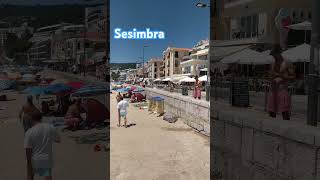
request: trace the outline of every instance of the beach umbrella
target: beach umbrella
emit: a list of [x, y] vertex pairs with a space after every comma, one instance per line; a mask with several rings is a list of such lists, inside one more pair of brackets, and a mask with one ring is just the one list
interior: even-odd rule
[[14, 85], [15, 83], [16, 82], [8, 79], [8, 80], [3, 79], [5, 80], [0, 80], [0, 92], [2, 90], [6, 90], [11, 89]]
[[197, 80], [202, 81], [207, 81], [207, 77], [208, 79], [207, 75], [203, 76], [202, 76]]
[[23, 92], [31, 95], [41, 95], [46, 94], [46, 89], [43, 87], [36, 86], [34, 87], [30, 87], [24, 90]]
[[86, 86], [85, 86], [79, 89], [72, 94], [72, 96], [79, 97], [84, 97], [100, 95], [106, 94], [110, 93], [109, 87], [108, 86], [100, 85], [88, 85]]
[[66, 79], [57, 79], [55, 80], [50, 83], [51, 84], [68, 84], [70, 81]]
[[35, 75], [31, 74], [25, 74], [21, 77], [24, 79], [34, 79], [37, 77]]
[[136, 93], [134, 92], [143, 92], [144, 90], [145, 89], [139, 86], [137, 88], [132, 91], [132, 92]]
[[82, 88], [85, 84], [84, 82], [70, 82], [66, 84], [74, 89], [78, 89]]
[[165, 82], [172, 81], [172, 79], [170, 78], [164, 78], [166, 79], [161, 80]]
[[83, 107], [85, 110], [87, 114], [86, 121], [90, 123], [98, 123], [103, 122], [108, 119], [109, 119], [109, 114], [110, 114], [108, 110], [105, 105], [100, 102], [99, 101], [95, 99], [89, 98], [88, 100], [87, 98], [83, 104]]
[[67, 93], [72, 91], [72, 87], [69, 86], [65, 84], [54, 84], [47, 86], [45, 89], [45, 91], [49, 94], [54, 94]]
[[124, 93], [129, 91], [131, 89], [125, 88], [120, 88], [122, 89], [118, 89], [117, 92]]
[[179, 82], [181, 83], [182, 82], [193, 82], [197, 81], [193, 78], [187, 77], [183, 79], [182, 78]]

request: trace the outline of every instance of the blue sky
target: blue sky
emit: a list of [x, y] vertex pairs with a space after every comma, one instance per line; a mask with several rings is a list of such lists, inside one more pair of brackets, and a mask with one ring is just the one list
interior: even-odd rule
[[[173, 47], [190, 48], [194, 46], [200, 39], [209, 39], [209, 8], [198, 8], [194, 5], [199, 1], [197, 0], [121, 0], [111, 0], [110, 24], [111, 32], [110, 36], [111, 40], [111, 62], [116, 63], [137, 62], [142, 55], [142, 47], [144, 44], [150, 46], [145, 49], [145, 61], [153, 57], [161, 57], [164, 50], [169, 46]], [[152, 30], [160, 30], [166, 33], [166, 40], [117, 40], [113, 38], [115, 28], [121, 28], [128, 31], [136, 28], [139, 30], [145, 30], [145, 28], [149, 28]], [[210, 0], [203, 0], [202, 3], [208, 3]]]

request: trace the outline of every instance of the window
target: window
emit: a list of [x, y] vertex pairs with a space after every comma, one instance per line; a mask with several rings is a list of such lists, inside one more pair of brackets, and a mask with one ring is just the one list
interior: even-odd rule
[[304, 12], [302, 11], [300, 15], [301, 18], [305, 17], [304, 16]]
[[293, 11], [292, 16], [294, 19], [296, 17], [296, 13], [297, 12]]
[[81, 45], [79, 41], [77, 44], [77, 49], [80, 50], [81, 49]]
[[179, 58], [179, 54], [176, 50], [175, 53], [175, 58]]
[[175, 67], [179, 67], [180, 62], [177, 60], [175, 62]]
[[313, 18], [312, 17], [312, 15], [310, 11], [308, 14], [309, 19]]

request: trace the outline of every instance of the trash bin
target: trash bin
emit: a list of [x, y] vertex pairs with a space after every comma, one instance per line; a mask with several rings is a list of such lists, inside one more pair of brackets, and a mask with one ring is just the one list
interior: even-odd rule
[[157, 97], [154, 99], [155, 103], [155, 112], [159, 114], [163, 114], [164, 112], [164, 98], [160, 97]]
[[182, 89], [182, 95], [187, 96], [188, 96], [188, 87], [187, 86], [183, 86]]
[[148, 97], [148, 102], [149, 100], [148, 107], [148, 111], [152, 111], [152, 109], [154, 101], [152, 96], [150, 97]]

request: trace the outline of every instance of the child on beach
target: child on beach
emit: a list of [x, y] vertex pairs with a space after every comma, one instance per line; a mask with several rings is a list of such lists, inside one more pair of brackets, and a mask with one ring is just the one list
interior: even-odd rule
[[44, 180], [52, 180], [52, 173], [53, 161], [52, 154], [53, 154], [52, 150], [52, 146], [53, 142], [60, 142], [60, 138], [56, 130], [52, 125], [45, 123], [41, 123], [42, 116], [38, 113], [32, 113], [31, 116], [32, 122], [31, 120], [32, 128], [28, 129], [25, 135], [24, 143], [24, 147], [26, 152], [27, 166], [27, 180], [34, 180], [34, 175], [38, 175], [44, 178]]
[[121, 119], [123, 116], [124, 120], [124, 127], [127, 128], [127, 115], [129, 104], [126, 100], [123, 99], [123, 97], [120, 97], [120, 101], [117, 105], [118, 113], [118, 127], [122, 126], [121, 125]]

